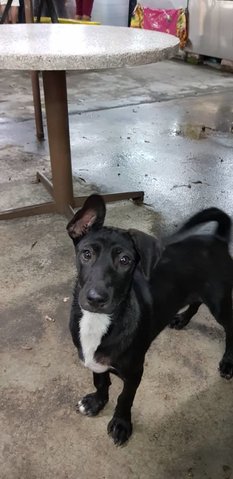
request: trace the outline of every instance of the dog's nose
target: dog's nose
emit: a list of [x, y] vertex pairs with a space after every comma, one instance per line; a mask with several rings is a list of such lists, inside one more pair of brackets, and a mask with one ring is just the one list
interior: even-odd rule
[[94, 305], [96, 305], [95, 304], [100, 306], [105, 304], [108, 301], [109, 297], [107, 293], [105, 292], [101, 292], [94, 289], [90, 289], [87, 294], [87, 299], [89, 303], [89, 304]]

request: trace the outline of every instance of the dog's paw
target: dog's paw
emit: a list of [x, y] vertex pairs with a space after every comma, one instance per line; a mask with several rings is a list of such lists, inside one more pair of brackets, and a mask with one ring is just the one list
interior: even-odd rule
[[230, 380], [233, 376], [233, 358], [227, 358], [227, 356], [226, 356], [220, 361], [219, 365], [219, 369], [221, 377], [226, 378], [224, 379]]
[[113, 416], [113, 417], [109, 423], [107, 429], [108, 433], [112, 438], [115, 444], [115, 445], [120, 446], [124, 444], [128, 440], [132, 433], [132, 424], [130, 420], [126, 420], [118, 417]]
[[180, 314], [176, 314], [168, 326], [172, 329], [180, 330], [184, 328], [187, 324], [188, 322], [185, 317], [181, 312]]
[[108, 398], [105, 398], [101, 397], [97, 392], [95, 393], [89, 394], [85, 396], [80, 400], [76, 406], [76, 410], [83, 414], [84, 415], [91, 416], [95, 416], [103, 409], [105, 405], [108, 401]]

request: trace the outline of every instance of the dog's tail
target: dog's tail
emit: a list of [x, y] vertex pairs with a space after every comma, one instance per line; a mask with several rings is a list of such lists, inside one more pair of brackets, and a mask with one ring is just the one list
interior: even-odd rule
[[231, 219], [225, 212], [215, 207], [210, 207], [212, 208], [205, 209], [199, 212], [193, 216], [175, 233], [175, 237], [178, 235], [185, 233], [191, 229], [201, 224], [209, 222], [217, 222], [217, 226], [214, 235], [223, 240], [227, 243], [230, 241], [231, 229], [232, 224]]

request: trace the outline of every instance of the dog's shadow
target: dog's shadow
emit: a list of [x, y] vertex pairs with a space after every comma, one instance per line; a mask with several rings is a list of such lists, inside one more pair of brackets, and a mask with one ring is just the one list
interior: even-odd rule
[[[213, 340], [219, 340], [224, 341], [224, 332], [222, 327], [215, 322], [213, 318], [208, 318], [208, 321], [202, 322], [195, 320], [190, 321], [190, 323], [186, 326], [184, 330], [192, 332], [197, 332], [201, 335], [203, 335]], [[181, 332], [182, 335], [182, 329], [180, 332]]]
[[[220, 378], [217, 370], [217, 366], [224, 348], [224, 333], [221, 327], [209, 318], [207, 313], [207, 318], [201, 318], [191, 322], [184, 330], [178, 332], [168, 329], [154, 342], [147, 356], [145, 373], [134, 403], [133, 411], [134, 433], [126, 447], [120, 449], [120, 461], [124, 460], [131, 471], [130, 477], [134, 478], [179, 479], [233, 479], [233, 383]], [[106, 420], [111, 413], [115, 402], [111, 401], [104, 413]], [[118, 459], [119, 449], [110, 452]], [[110, 397], [116, 398], [116, 390]], [[187, 349], [181, 346], [185, 341]], [[190, 356], [187, 353], [189, 346], [191, 351]], [[202, 341], [200, 348], [200, 337]], [[168, 353], [170, 345], [170, 356]]]
[[[156, 416], [156, 394], [154, 394], [154, 406], [139, 419], [138, 403], [134, 411], [134, 434], [126, 447], [120, 449], [121, 461], [125, 460], [131, 471], [131, 478], [182, 479], [188, 478], [203, 479], [229, 479], [233, 477], [233, 419], [232, 402], [233, 385], [219, 378], [215, 383], [197, 395], [191, 396], [189, 400], [177, 406], [173, 404], [173, 410], [169, 407], [169, 413], [164, 415], [161, 419]], [[142, 408], [147, 408], [146, 398]], [[111, 455], [120, 453], [111, 451]], [[144, 471], [144, 476], [140, 471]]]

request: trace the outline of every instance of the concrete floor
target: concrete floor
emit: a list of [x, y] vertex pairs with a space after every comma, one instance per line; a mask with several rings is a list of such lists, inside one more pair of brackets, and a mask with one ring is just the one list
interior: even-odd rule
[[[91, 374], [80, 365], [67, 328], [73, 281], [75, 273], [73, 247], [65, 232], [66, 220], [57, 214], [0, 223], [0, 260], [1, 306], [0, 365], [1, 374], [0, 423], [0, 479], [85, 479], [91, 477], [98, 479], [149, 479], [229, 479], [233, 477], [233, 425], [232, 400], [233, 384], [220, 379], [217, 368], [224, 346], [223, 332], [204, 307], [193, 322], [182, 332], [165, 330], [151, 347], [147, 357], [144, 377], [137, 394], [133, 408], [134, 433], [126, 448], [115, 448], [105, 431], [122, 384], [114, 377], [109, 404], [98, 418], [90, 419], [76, 414], [74, 406], [80, 396], [92, 390]], [[144, 189], [146, 206], [138, 207], [127, 201], [108, 207], [108, 223], [127, 228], [133, 226], [148, 232], [172, 231], [185, 217], [200, 208], [212, 205], [221, 207], [231, 214], [233, 209], [232, 181], [233, 121], [233, 77], [228, 74], [175, 62], [165, 62], [157, 65], [96, 73], [68, 74], [74, 182], [76, 191], [114, 191], [132, 188]], [[0, 209], [48, 199], [41, 186], [34, 183], [36, 168], [50, 172], [47, 140], [39, 145], [35, 138], [30, 82], [27, 74], [4, 72], [0, 78]], [[46, 316], [52, 317], [54, 321], [45, 320]]]

